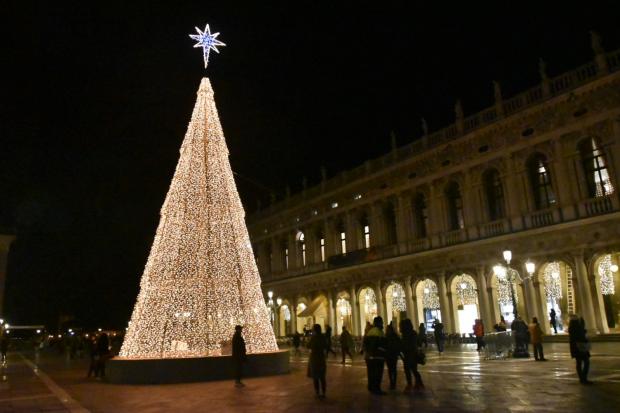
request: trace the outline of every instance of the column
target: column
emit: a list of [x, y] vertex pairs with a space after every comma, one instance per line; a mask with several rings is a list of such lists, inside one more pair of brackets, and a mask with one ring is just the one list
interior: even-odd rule
[[387, 323], [387, 315], [386, 311], [385, 298], [381, 288], [381, 284], [378, 280], [375, 285], [374, 290], [377, 302], [377, 309], [378, 315], [382, 317], [384, 321], [384, 324]]
[[379, 205], [375, 203], [371, 204], [370, 223], [370, 227], [371, 233], [370, 240], [371, 246], [379, 246], [385, 244], [385, 235], [384, 222], [381, 209]]
[[[586, 323], [586, 328], [592, 331], [597, 325], [594, 315], [594, 308], [588, 280], [587, 271], [584, 261], [583, 252], [573, 252], [573, 257], [577, 284], [576, 287], [576, 292], [578, 295], [581, 302], [580, 306], [582, 315]], [[598, 330], [603, 332], [603, 329]]]
[[594, 314], [597, 321], [597, 325], [599, 330], [599, 333], [604, 334], [609, 334], [609, 327], [607, 323], [607, 314], [605, 310], [605, 307], [602, 294], [600, 289], [599, 274], [594, 275], [588, 277], [591, 294], [593, 295]]
[[328, 310], [327, 308], [328, 316], [328, 323], [332, 328], [332, 330], [335, 330], [335, 320], [336, 322], [334, 310], [335, 304], [334, 302], [335, 300], [333, 291], [329, 290], [327, 293], [328, 305]]
[[480, 316], [482, 319], [485, 327], [485, 331], [491, 331], [492, 326], [497, 322], [491, 314], [489, 298], [487, 291], [487, 284], [485, 274], [485, 266], [481, 266], [477, 268], [476, 279], [477, 286], [478, 304], [480, 308]]
[[415, 329], [418, 330], [418, 329], [419, 324], [424, 321], [419, 319], [419, 315], [418, 302], [418, 298], [414, 289], [412, 288], [411, 287], [412, 294], [411, 298], [412, 310], [412, 317], [411, 319]]
[[405, 295], [407, 314], [407, 316], [412, 322], [414, 326], [417, 330], [416, 323], [414, 322], [415, 316], [415, 310], [414, 303], [412, 298], [411, 277], [407, 277], [403, 280]]
[[550, 326], [548, 322], [547, 315], [547, 300], [546, 296], [544, 283], [541, 283], [538, 279], [534, 279], [532, 283], [533, 299], [533, 309], [532, 316], [538, 317], [540, 323], [543, 330], [546, 334], [550, 334], [551, 332]]
[[294, 299], [290, 301], [291, 308], [290, 309], [291, 319], [290, 323], [291, 329], [291, 333], [293, 334], [297, 332], [297, 301]]
[[445, 278], [445, 274], [442, 273], [438, 276], [437, 281], [441, 309], [442, 322], [447, 331], [445, 331], [451, 333], [455, 331], [453, 318], [450, 309], [449, 298], [447, 294]]
[[348, 252], [357, 250], [361, 248], [359, 240], [359, 235], [358, 224], [356, 221], [353, 211], [347, 211], [345, 217], [345, 227], [347, 248]]
[[452, 333], [458, 333], [460, 330], [458, 315], [458, 305], [455, 301], [454, 297], [450, 288], [446, 287], [446, 294], [450, 312], [451, 317], [453, 326]]
[[[410, 222], [410, 202], [406, 202], [408, 198], [402, 194], [397, 195], [397, 205], [395, 213], [396, 219], [397, 237], [397, 241], [399, 245], [404, 245], [408, 239], [412, 238], [412, 234], [410, 232], [411, 227]], [[400, 252], [405, 252], [403, 248]]]
[[351, 308], [352, 326], [352, 330], [351, 334], [355, 336], [361, 336], [362, 332], [360, 328], [360, 317], [359, 306], [357, 298], [356, 290], [355, 286], [351, 286], [349, 290]]

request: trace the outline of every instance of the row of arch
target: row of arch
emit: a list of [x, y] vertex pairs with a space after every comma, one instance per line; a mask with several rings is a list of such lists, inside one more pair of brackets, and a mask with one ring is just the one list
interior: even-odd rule
[[[488, 331], [503, 315], [509, 327], [513, 319], [512, 287], [516, 298], [518, 314], [527, 320], [537, 316], [547, 333], [551, 333], [551, 326], [546, 321], [552, 308], [556, 311], [559, 331], [564, 331], [570, 314], [586, 311], [580, 298], [590, 293], [590, 285], [586, 285], [581, 292], [572, 263], [562, 260], [543, 263], [533, 276], [521, 282], [510, 283], [494, 270], [477, 274], [465, 272], [454, 274], [447, 279], [441, 276], [424, 278], [409, 282], [402, 280], [393, 280], [381, 285], [363, 285], [358, 288], [337, 291], [332, 294], [318, 293], [314, 297], [298, 296], [294, 301], [284, 298], [277, 314], [275, 329], [277, 335], [288, 335], [296, 331], [300, 332], [316, 323], [324, 327], [330, 324], [337, 335], [341, 333], [343, 326], [357, 335], [363, 334], [364, 326], [376, 316], [381, 315], [387, 323], [393, 322], [397, 326], [402, 318], [410, 318], [417, 324], [424, 323], [427, 329], [432, 331], [432, 324], [435, 319], [443, 321], [446, 331], [463, 335], [471, 333], [475, 319], [482, 319]], [[598, 307], [597, 322], [600, 331], [606, 332], [618, 322], [618, 311], [620, 307], [620, 294], [616, 294], [615, 287], [620, 283], [618, 267], [620, 263], [620, 253], [599, 255], [594, 264]], [[598, 322], [604, 320], [605, 326]]]

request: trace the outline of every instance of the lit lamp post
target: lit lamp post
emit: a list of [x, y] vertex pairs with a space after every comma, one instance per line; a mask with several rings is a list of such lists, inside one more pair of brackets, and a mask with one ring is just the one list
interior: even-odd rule
[[269, 291], [267, 292], [268, 298], [267, 305], [270, 311], [270, 320], [273, 328], [275, 322], [274, 304], [273, 297], [273, 291]]
[[518, 312], [514, 287], [514, 282], [521, 280], [518, 272], [510, 267], [510, 263], [512, 259], [512, 252], [509, 250], [505, 250], [503, 253], [503, 257], [506, 263], [506, 266], [500, 265], [496, 265], [493, 269], [495, 273], [500, 280], [508, 282], [510, 287], [511, 303], [512, 301], [514, 319], [516, 320], [518, 316]]

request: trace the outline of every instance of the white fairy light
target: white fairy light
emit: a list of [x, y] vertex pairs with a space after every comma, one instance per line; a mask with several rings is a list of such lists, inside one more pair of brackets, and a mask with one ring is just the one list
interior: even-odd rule
[[554, 302], [562, 298], [562, 290], [560, 274], [560, 262], [551, 262], [546, 265], [543, 275], [545, 286], [545, 293], [548, 300], [554, 300]]
[[202, 78], [191, 121], [180, 150], [180, 157], [167, 195], [162, 207], [160, 221], [140, 285], [140, 290], [120, 356], [128, 358], [166, 358], [218, 355], [225, 344], [231, 340], [235, 325], [242, 325], [248, 353], [276, 351], [277, 347], [268, 312], [260, 286], [260, 278], [251, 249], [242, 206], [228, 159], [228, 151], [213, 97], [213, 91], [208, 78]]
[[519, 298], [517, 293], [516, 295], [516, 285], [513, 281], [512, 286], [507, 277], [507, 268], [501, 265], [497, 265], [492, 268], [496, 276], [494, 279], [494, 283], [498, 296], [498, 302], [502, 305], [512, 305], [512, 290], [514, 287], [514, 293], [515, 300], [518, 304]]
[[424, 293], [422, 298], [423, 304], [424, 309], [431, 309], [431, 310], [440, 308], [440, 304], [437, 286], [435, 282], [429, 279], [427, 279], [423, 281], [424, 283]]
[[398, 312], [402, 312], [406, 311], [406, 306], [405, 293], [403, 288], [399, 283], [394, 283], [391, 285], [392, 289], [392, 308]]
[[348, 300], [344, 298], [339, 298], [337, 302], [337, 307], [341, 317], [345, 317], [351, 315], [351, 306]]
[[198, 27], [194, 27], [199, 34], [191, 34], [188, 36], [199, 43], [194, 45], [194, 48], [203, 47], [203, 57], [205, 68], [207, 68], [210, 51], [212, 50], [219, 54], [218, 46], [227, 46], [216, 38], [221, 34], [219, 32], [211, 34], [209, 25], [207, 23], [205, 29], [203, 32]]
[[378, 315], [377, 310], [377, 303], [375, 294], [373, 290], [367, 287], [364, 297], [364, 304], [365, 314], [369, 317], [373, 317]]
[[[598, 266], [598, 270], [601, 290], [601, 295], [613, 295], [615, 292], [614, 272], [616, 272], [618, 269], [617, 265], [612, 263], [612, 257], [610, 254], [606, 254], [601, 260]], [[616, 271], [612, 271], [615, 269]]]

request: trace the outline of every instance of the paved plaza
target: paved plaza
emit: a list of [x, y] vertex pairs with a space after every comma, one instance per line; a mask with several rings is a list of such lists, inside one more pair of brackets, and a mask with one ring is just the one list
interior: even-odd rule
[[[246, 388], [238, 389], [229, 381], [171, 385], [113, 385], [86, 377], [87, 359], [68, 361], [59, 355], [43, 354], [36, 358], [34, 354], [11, 353], [2, 371], [0, 389], [0, 412], [203, 412], [342, 412], [357, 411], [390, 412], [395, 411], [446, 412], [473, 411], [498, 412], [612, 412], [617, 411], [620, 400], [620, 343], [594, 343], [591, 376], [594, 386], [583, 386], [578, 383], [566, 343], [549, 343], [544, 346], [548, 362], [536, 362], [532, 359], [483, 360], [476, 352], [473, 345], [452, 346], [441, 356], [429, 348], [427, 363], [421, 370], [427, 389], [411, 394], [403, 394], [404, 377], [399, 369], [399, 390], [384, 396], [369, 395], [366, 390], [365, 366], [361, 357], [343, 366], [332, 355], [328, 367], [328, 384], [327, 399], [322, 401], [314, 399], [312, 382], [305, 376], [307, 356], [292, 357], [292, 374], [246, 380]], [[388, 386], [384, 377], [384, 390]]]

